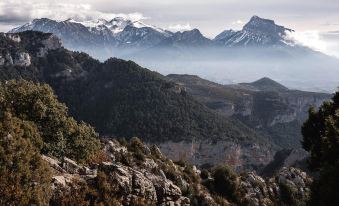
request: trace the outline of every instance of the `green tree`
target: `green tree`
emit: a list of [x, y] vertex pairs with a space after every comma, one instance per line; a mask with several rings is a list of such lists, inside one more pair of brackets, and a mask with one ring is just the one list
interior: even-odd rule
[[339, 197], [338, 193], [339, 189], [339, 115], [339, 91], [333, 97], [332, 101], [326, 102], [316, 111], [313, 107], [309, 112], [309, 117], [302, 127], [303, 141], [303, 146], [305, 150], [309, 151], [311, 155], [309, 163], [311, 169], [320, 173], [320, 176], [314, 182], [312, 186], [312, 191], [310, 205], [339, 205]]
[[48, 202], [51, 195], [51, 189], [50, 185], [51, 179], [51, 172], [49, 168], [42, 159], [39, 152], [35, 146], [31, 143], [31, 139], [40, 143], [40, 138], [35, 127], [30, 123], [11, 116], [9, 113], [5, 113], [2, 122], [0, 122], [0, 205], [48, 205]]
[[14, 80], [0, 83], [0, 118], [4, 118], [4, 113], [7, 112], [16, 117], [24, 121], [31, 122], [25, 126], [27, 126], [38, 131], [40, 139], [35, 137], [30, 136], [32, 143], [40, 149], [42, 153], [54, 156], [60, 158], [64, 156], [74, 159], [80, 162], [84, 162], [90, 158], [99, 148], [98, 136], [92, 127], [83, 122], [78, 123], [73, 118], [68, 115], [66, 106], [58, 101], [51, 88], [46, 84], [36, 84], [30, 81], [20, 80], [17, 81]]
[[214, 179], [214, 191], [218, 194], [226, 198], [235, 202], [238, 202], [237, 188], [238, 188], [237, 176], [228, 168], [229, 167], [225, 165], [223, 166], [219, 166], [215, 169], [214, 170], [212, 175]]

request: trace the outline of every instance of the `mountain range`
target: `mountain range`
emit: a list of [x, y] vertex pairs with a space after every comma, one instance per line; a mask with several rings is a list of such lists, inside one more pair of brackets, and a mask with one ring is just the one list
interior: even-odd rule
[[140, 21], [132, 21], [121, 17], [117, 17], [109, 21], [102, 19], [90, 21], [78, 22], [72, 19], [68, 19], [64, 21], [57, 21], [45, 18], [35, 19], [33, 21], [13, 29], [8, 33], [14, 33], [29, 30], [40, 31], [48, 33], [53, 33], [62, 39], [65, 46], [77, 50], [86, 47], [103, 47], [109, 49], [112, 47], [124, 48], [129, 47], [139, 47], [143, 48], [167, 46], [184, 46], [188, 47], [203, 46], [225, 46], [229, 47], [238, 46], [285, 46], [289, 45], [286, 39], [287, 32], [292, 32], [293, 30], [280, 26], [276, 25], [274, 21], [260, 18], [254, 15], [241, 31], [235, 31], [229, 30], [223, 32], [213, 39], [209, 39], [203, 36], [197, 28], [189, 31], [177, 32], [173, 32], [150, 25], [148, 25]]
[[299, 44], [293, 37], [294, 30], [276, 24], [273, 20], [253, 16], [244, 26], [241, 30], [237, 31], [227, 29], [212, 39], [206, 37], [197, 29], [180, 32], [173, 32], [138, 21], [133, 21], [120, 17], [109, 20], [101, 19], [97, 20], [80, 22], [70, 19], [63, 21], [58, 21], [45, 18], [35, 20], [13, 29], [8, 33], [13, 33], [31, 30], [55, 34], [66, 48], [77, 51], [83, 51], [102, 61], [108, 58], [113, 57], [136, 61], [141, 65], [164, 75], [172, 73], [189, 74], [195, 74], [212, 81], [226, 84], [253, 81], [265, 76], [278, 80], [288, 87], [311, 91], [319, 91], [332, 92], [339, 84], [338, 79], [332, 74], [338, 72], [338, 59], [326, 55]]
[[[70, 112], [76, 119], [90, 123], [103, 136], [112, 137], [124, 137], [128, 139], [137, 136], [150, 143], [156, 143], [163, 146], [196, 142], [208, 142], [208, 145], [214, 145], [218, 142], [222, 142], [236, 146], [262, 156], [260, 160], [254, 160], [248, 152], [240, 157], [252, 163], [259, 164], [269, 161], [273, 154], [273, 150], [278, 147], [246, 125], [236, 119], [221, 116], [196, 100], [181, 87], [175, 83], [168, 81], [164, 76], [141, 67], [133, 62], [114, 58], [110, 58], [104, 62], [100, 62], [83, 53], [69, 51], [62, 47], [60, 41], [55, 35], [38, 32], [29, 31], [16, 34], [0, 34], [0, 41], [3, 46], [0, 50], [0, 80], [23, 79], [47, 83], [53, 88], [58, 98], [68, 106]], [[252, 165], [236, 163], [235, 167], [247, 167]], [[184, 158], [187, 151], [183, 150], [180, 158]], [[264, 145], [271, 145], [264, 150]], [[200, 162], [205, 163], [208, 158]], [[217, 163], [221, 159], [215, 159]]]
[[27, 31], [13, 34], [0, 34], [0, 41], [0, 76], [0, 80], [24, 79], [47, 83], [53, 88], [59, 99], [67, 105], [70, 113], [78, 120], [87, 122], [94, 126], [101, 136], [130, 138], [136, 136], [149, 143], [156, 143], [164, 153], [176, 160], [187, 159], [198, 165], [212, 165], [226, 162], [231, 166], [238, 170], [253, 168], [259, 170], [272, 159], [275, 152], [285, 148], [298, 148], [300, 139], [299, 126], [306, 117], [308, 107], [312, 105], [317, 106], [323, 101], [331, 97], [327, 94], [312, 93], [290, 90], [271, 79], [265, 78], [252, 83], [232, 85], [222, 85], [190, 75], [173, 75], [165, 76], [142, 67], [133, 62], [114, 58], [101, 62], [92, 58], [85, 53], [73, 52], [62, 47], [60, 40], [56, 35], [38, 32]]

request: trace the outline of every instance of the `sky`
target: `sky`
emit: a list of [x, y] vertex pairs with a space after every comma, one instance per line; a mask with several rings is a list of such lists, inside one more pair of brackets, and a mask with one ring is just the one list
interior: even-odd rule
[[5, 32], [16, 26], [23, 24], [35, 18], [40, 18], [45, 17], [57, 20], [65, 20], [69, 18], [73, 18], [79, 20], [88, 20], [100, 18], [110, 19], [116, 16], [124, 16], [134, 20], [141, 20], [147, 23], [151, 24], [174, 31], [197, 28], [206, 36], [212, 38], [225, 29], [241, 29], [244, 24], [254, 15], [275, 20], [276, 23], [295, 30], [294, 38], [301, 43], [331, 55], [339, 56], [339, 0], [179, 0], [78, 0], [0, 0], [0, 31]]

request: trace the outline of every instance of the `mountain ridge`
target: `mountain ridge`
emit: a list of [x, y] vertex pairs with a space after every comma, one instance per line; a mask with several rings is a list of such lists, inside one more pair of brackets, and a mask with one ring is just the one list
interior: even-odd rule
[[[147, 70], [133, 62], [114, 58], [101, 62], [84, 53], [74, 52], [64, 49], [60, 43], [55, 47], [51, 47], [57, 40], [54, 35], [37, 32], [28, 31], [21, 33], [0, 35], [0, 39], [6, 47], [0, 49], [0, 63], [4, 58], [4, 64], [0, 64], [0, 79], [4, 81], [10, 79], [25, 79], [40, 82], [49, 83], [61, 101], [67, 105], [70, 113], [78, 120], [86, 121], [95, 127], [100, 134], [108, 137], [115, 136], [129, 138], [139, 135], [145, 142], [167, 144], [162, 147], [177, 144], [184, 144], [193, 142], [203, 142], [207, 141], [210, 146], [217, 146], [220, 141], [224, 144], [230, 144], [244, 152], [234, 166], [238, 169], [253, 167], [253, 164], [263, 165], [271, 160], [276, 146], [267, 141], [267, 139], [237, 120], [221, 116], [197, 101], [179, 85], [168, 81], [158, 73]], [[206, 156], [201, 163], [210, 162], [211, 157]], [[17, 55], [26, 57], [22, 61], [16, 60]], [[253, 153], [259, 154], [260, 159], [251, 157]], [[220, 154], [233, 151], [222, 150]], [[264, 145], [270, 145], [269, 147], [264, 149]], [[9, 61], [10, 57], [16, 61]], [[222, 157], [219, 161], [225, 161]]]
[[[119, 17], [114, 18], [110, 20], [101, 19], [81, 22], [70, 19], [63, 21], [57, 21], [45, 18], [37, 19], [9, 31], [11, 33], [21, 32], [27, 30], [33, 30], [47, 32], [58, 33], [47, 25], [44, 27], [40, 26], [47, 24], [43, 22], [56, 25], [53, 27], [62, 27], [62, 25], [68, 25], [68, 33], [78, 33], [78, 30], [83, 33], [84, 27], [89, 32], [97, 36], [98, 39], [111, 39], [110, 41], [116, 40], [120, 46], [125, 46], [136, 40], [142, 40], [146, 34], [151, 36], [155, 35], [162, 36], [161, 40], [165, 40], [168, 38], [177, 38], [180, 34], [185, 36], [186, 33], [194, 33], [198, 32], [200, 35], [194, 36], [198, 39], [203, 38], [212, 42], [214, 42], [213, 46], [238, 46], [241, 44], [246, 47], [250, 42], [251, 46], [274, 45], [282, 45], [284, 36], [286, 33], [285, 31], [293, 32], [293, 30], [275, 24], [275, 22], [271, 20], [263, 19], [257, 16], [253, 16], [248, 23], [244, 25], [243, 30], [239, 31], [228, 30], [232, 33], [225, 35], [225, 31], [218, 35], [214, 39], [210, 39], [202, 35], [198, 29], [194, 29], [182, 32], [171, 32], [165, 29], [150, 25], [148, 25], [140, 21], [134, 21]], [[160, 43], [161, 45], [161, 41], [154, 40], [154, 42], [148, 42], [151, 46], [155, 46]], [[58, 36], [62, 39], [68, 38], [59, 32]], [[126, 36], [127, 34], [131, 38], [121, 38], [121, 36]], [[195, 42], [194, 38], [192, 38], [191, 42]], [[79, 28], [81, 24], [83, 28]], [[143, 46], [148, 46], [147, 44]], [[207, 46], [203, 44], [202, 46]]]

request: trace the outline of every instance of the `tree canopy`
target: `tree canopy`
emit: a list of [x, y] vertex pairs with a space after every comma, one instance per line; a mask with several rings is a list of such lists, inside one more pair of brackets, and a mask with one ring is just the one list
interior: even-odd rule
[[332, 101], [326, 102], [317, 111], [313, 107], [309, 112], [309, 117], [302, 127], [303, 141], [303, 146], [305, 150], [309, 151], [311, 155], [309, 163], [311, 169], [320, 173], [319, 178], [316, 178], [313, 184], [311, 200], [310, 205], [339, 205], [339, 198], [338, 194], [339, 188], [339, 114], [339, 91], [333, 97]]

